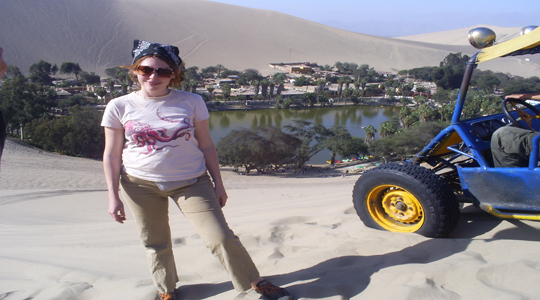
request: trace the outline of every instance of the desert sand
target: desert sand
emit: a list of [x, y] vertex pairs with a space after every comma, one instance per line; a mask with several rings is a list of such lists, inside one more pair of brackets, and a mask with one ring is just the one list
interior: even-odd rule
[[[395, 300], [416, 299], [538, 299], [540, 295], [540, 223], [529, 221], [507, 221], [498, 219], [471, 207], [464, 207], [459, 225], [448, 239], [430, 239], [414, 234], [401, 234], [371, 229], [364, 226], [353, 209], [351, 198], [352, 187], [359, 175], [340, 176], [340, 171], [307, 173], [301, 176], [254, 175], [242, 176], [224, 167], [223, 174], [230, 198], [224, 210], [230, 226], [244, 243], [263, 275], [277, 284], [287, 286], [297, 299], [390, 299]], [[126, 224], [117, 224], [107, 213], [107, 194], [100, 161], [62, 156], [57, 154], [39, 151], [8, 140], [2, 157], [0, 203], [0, 299], [8, 300], [23, 299], [127, 299], [138, 300], [155, 299], [156, 293], [147, 268], [144, 250], [138, 239], [134, 222], [129, 212]], [[216, 299], [257, 299], [253, 292], [241, 293], [234, 291], [226, 273], [212, 256], [176, 207], [171, 206], [170, 214], [176, 259], [180, 278], [180, 300]]]

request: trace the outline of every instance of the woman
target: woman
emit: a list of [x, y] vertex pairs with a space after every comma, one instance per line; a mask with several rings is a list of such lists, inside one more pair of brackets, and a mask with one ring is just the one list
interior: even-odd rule
[[178, 280], [173, 253], [168, 217], [168, 198], [172, 198], [199, 234], [206, 245], [230, 274], [234, 287], [241, 292], [253, 288], [267, 299], [285, 300], [292, 299], [287, 291], [261, 278], [248, 253], [228, 226], [222, 212], [228, 198], [221, 177], [216, 150], [209, 133], [208, 112], [201, 96], [170, 88], [182, 83], [184, 73], [179, 69], [182, 62], [177, 47], [145, 41], [135, 40], [132, 53], [133, 63], [129, 68], [133, 79], [140, 84], [140, 90], [112, 100], [107, 106], [103, 118], [106, 142], [103, 161], [109, 196], [109, 212], [117, 222], [122, 223], [126, 220], [123, 203], [118, 192], [121, 185], [123, 197], [135, 217], [143, 244], [147, 250], [150, 269], [161, 299], [175, 299], [176, 284]]

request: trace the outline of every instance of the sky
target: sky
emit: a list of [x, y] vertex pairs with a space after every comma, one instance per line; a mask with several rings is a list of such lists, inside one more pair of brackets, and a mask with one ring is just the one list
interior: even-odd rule
[[479, 25], [492, 25], [502, 27], [523, 27], [531, 25], [540, 25], [540, 2], [536, 0], [450, 0], [373, 0], [369, 1], [359, 0], [273, 0], [269, 1], [255, 0], [210, 0], [217, 2], [253, 8], [273, 10], [308, 20], [338, 28], [361, 33], [385, 37], [391, 37], [411, 35], [450, 30]]

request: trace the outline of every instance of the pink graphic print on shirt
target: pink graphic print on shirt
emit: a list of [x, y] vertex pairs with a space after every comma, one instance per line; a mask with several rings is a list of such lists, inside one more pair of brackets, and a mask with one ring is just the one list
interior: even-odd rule
[[174, 131], [172, 135], [167, 135], [167, 129], [161, 128], [153, 128], [151, 125], [142, 123], [137, 121], [128, 121], [125, 125], [125, 132], [130, 142], [129, 143], [138, 147], [146, 147], [146, 152], [138, 153], [148, 155], [155, 151], [158, 151], [166, 147], [176, 147], [179, 145], [165, 145], [161, 147], [156, 146], [158, 142], [167, 143], [182, 137], [185, 137], [186, 141], [191, 137], [191, 131], [194, 129], [188, 117], [177, 121], [168, 119], [161, 116], [158, 109], [157, 115], [160, 119], [177, 125], [173, 127]]

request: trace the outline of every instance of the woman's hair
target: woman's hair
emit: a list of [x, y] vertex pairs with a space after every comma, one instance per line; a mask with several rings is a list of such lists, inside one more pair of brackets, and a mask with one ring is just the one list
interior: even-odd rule
[[[158, 54], [148, 55], [140, 58], [135, 61], [132, 65], [128, 66], [121, 66], [130, 70], [130, 79], [135, 83], [139, 83], [136, 77], [137, 69], [141, 64], [144, 60], [150, 57], [155, 57], [165, 62], [173, 71], [175, 77], [171, 79], [170, 84], [169, 82], [168, 87], [179, 87], [184, 80], [185, 79], [184, 72], [176, 63], [169, 59], [161, 55]], [[183, 66], [183, 62], [182, 64], [181, 66]]]

